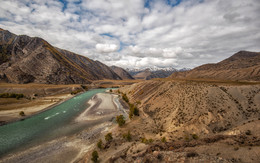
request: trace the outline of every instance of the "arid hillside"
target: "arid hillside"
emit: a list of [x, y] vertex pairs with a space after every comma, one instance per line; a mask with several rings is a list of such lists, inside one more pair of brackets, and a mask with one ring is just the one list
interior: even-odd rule
[[140, 107], [143, 112], [154, 119], [156, 126], [170, 134], [178, 133], [179, 129], [183, 130], [184, 129], [188, 132], [196, 132], [201, 135], [229, 130], [239, 123], [260, 117], [260, 85], [246, 85], [212, 84], [197, 82], [177, 82], [169, 81], [165, 82], [157, 81], [152, 81], [148, 82], [143, 82], [119, 89], [128, 95], [132, 101], [140, 101], [141, 103]]
[[256, 52], [240, 51], [232, 56], [218, 63], [214, 64], [206, 64], [195, 68], [189, 71], [181, 72], [176, 72], [171, 75], [170, 78], [177, 79], [184, 78], [195, 79], [200, 78], [209, 79], [230, 80], [241, 80], [260, 81], [260, 53]]
[[[137, 106], [139, 110], [140, 116], [136, 116], [129, 121], [125, 126], [116, 128], [112, 132], [114, 138], [112, 142], [105, 144], [105, 149], [99, 151], [101, 162], [257, 162], [260, 158], [259, 152], [260, 148], [260, 84], [255, 83], [251, 83], [211, 81], [206, 82], [196, 81], [175, 81], [171, 80], [165, 81], [154, 80], [136, 83], [132, 85], [120, 88], [119, 92], [125, 94], [129, 98], [129, 103]], [[131, 141], [125, 142], [123, 136], [128, 130], [131, 134]], [[87, 154], [86, 159], [90, 158], [90, 154]]]
[[40, 38], [36, 37], [31, 37], [23, 35], [19, 36], [9, 32], [9, 31], [0, 29], [0, 80], [12, 83], [33, 83], [56, 84], [75, 84], [89, 83], [93, 80], [110, 79], [121, 79], [114, 71], [104, 64], [98, 61], [94, 61], [86, 57], [64, 50], [54, 47], [46, 41]]

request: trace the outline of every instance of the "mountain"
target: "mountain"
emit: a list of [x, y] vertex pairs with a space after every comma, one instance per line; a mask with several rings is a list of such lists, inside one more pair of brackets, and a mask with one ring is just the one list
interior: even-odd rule
[[189, 71], [181, 72], [176, 72], [171, 75], [170, 78], [193, 78], [193, 79], [197, 78], [225, 80], [245, 80], [256, 81], [260, 81], [260, 53], [258, 52], [240, 51], [232, 56], [218, 63], [214, 64], [206, 64], [195, 68]]
[[150, 68], [140, 69], [127, 69], [128, 72], [136, 79], [143, 79], [148, 80], [154, 78], [165, 78], [169, 76], [174, 72], [178, 71], [177, 69], [173, 68], [169, 67], [171, 68], [162, 68], [152, 67], [148, 67]]
[[113, 70], [104, 64], [98, 61], [94, 61], [86, 57], [64, 50], [55, 47], [50, 44], [46, 41], [41, 38], [35, 37], [31, 37], [24, 35], [19, 36], [12, 33], [6, 30], [0, 29], [0, 79], [4, 80], [11, 83], [36, 83], [59, 84], [89, 83], [93, 80], [110, 79], [121, 79]]
[[127, 71], [120, 67], [114, 66], [109, 67], [122, 79], [134, 79]]

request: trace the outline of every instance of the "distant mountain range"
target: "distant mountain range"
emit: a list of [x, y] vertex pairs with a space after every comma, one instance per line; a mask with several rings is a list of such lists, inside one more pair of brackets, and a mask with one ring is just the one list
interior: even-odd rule
[[12, 33], [6, 30], [0, 29], [0, 79], [8, 82], [15, 83], [29, 83], [33, 82], [37, 83], [58, 84], [74, 84], [89, 83], [93, 80], [110, 79], [121, 79], [111, 68], [102, 63], [98, 61], [94, 61], [86, 57], [64, 50], [55, 47], [50, 44], [46, 41], [41, 38], [35, 37], [31, 37], [24, 35], [19, 36]]
[[136, 79], [143, 79], [148, 80], [154, 78], [165, 78], [169, 76], [174, 72], [178, 72], [187, 71], [191, 69], [184, 68], [179, 70], [171, 67], [164, 68], [152, 67], [147, 67], [149, 68], [136, 69], [138, 68], [132, 69], [126, 69], [129, 73], [131, 75]]
[[243, 80], [256, 81], [260, 81], [260, 52], [239, 51], [241, 52], [239, 52], [224, 60], [218, 63], [214, 64], [208, 64], [202, 65], [193, 69], [189, 71], [181, 72], [176, 72], [171, 75], [170, 78], [183, 78], [188, 79], [186, 78], [193, 79], [201, 78], [208, 79], [229, 80]]

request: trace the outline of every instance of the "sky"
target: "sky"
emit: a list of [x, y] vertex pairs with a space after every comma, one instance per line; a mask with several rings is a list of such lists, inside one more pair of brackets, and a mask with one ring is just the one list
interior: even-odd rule
[[54, 46], [71, 51], [95, 60], [98, 60], [110, 66], [114, 65], [127, 68], [165, 67], [184, 68], [192, 68], [207, 63], [216, 63], [228, 57], [241, 50], [260, 51], [260, 0], [0, 0], [0, 28], [6, 29], [13, 33], [21, 35], [28, 35], [32, 37], [40, 37], [44, 39]]

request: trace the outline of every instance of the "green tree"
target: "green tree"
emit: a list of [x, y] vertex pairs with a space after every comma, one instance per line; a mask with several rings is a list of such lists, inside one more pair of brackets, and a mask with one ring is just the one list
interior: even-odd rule
[[100, 139], [97, 144], [97, 146], [99, 149], [103, 149], [103, 143], [101, 139]]
[[98, 161], [99, 156], [97, 151], [96, 150], [92, 152], [92, 156], [91, 160], [95, 163], [99, 162]]
[[105, 140], [108, 142], [109, 142], [113, 139], [111, 131], [109, 134], [108, 132], [105, 136]]
[[125, 124], [125, 120], [123, 115], [120, 115], [116, 117], [116, 121], [120, 127], [124, 125]]

